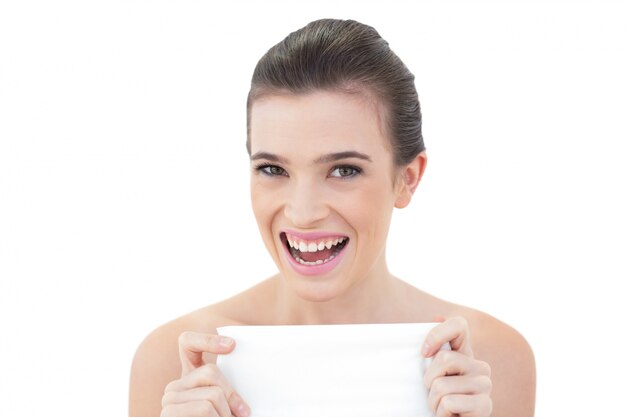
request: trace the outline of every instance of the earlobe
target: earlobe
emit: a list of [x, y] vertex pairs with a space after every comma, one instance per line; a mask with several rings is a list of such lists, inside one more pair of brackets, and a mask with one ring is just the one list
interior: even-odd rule
[[420, 182], [427, 164], [427, 157], [425, 151], [423, 151], [415, 157], [409, 164], [402, 168], [401, 176], [399, 177], [400, 185], [395, 204], [395, 208], [405, 208], [410, 202], [412, 196]]

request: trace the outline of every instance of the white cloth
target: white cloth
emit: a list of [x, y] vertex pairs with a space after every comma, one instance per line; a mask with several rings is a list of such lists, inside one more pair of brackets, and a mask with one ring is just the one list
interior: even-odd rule
[[437, 323], [401, 323], [397, 324], [304, 325], [252, 326], [229, 326], [217, 328], [217, 333], [235, 338], [236, 346], [231, 354], [218, 356], [217, 365], [234, 388], [251, 407], [253, 417], [432, 417], [427, 402], [427, 390], [423, 383], [423, 375], [431, 360], [423, 358], [420, 353], [423, 342], [428, 332]]

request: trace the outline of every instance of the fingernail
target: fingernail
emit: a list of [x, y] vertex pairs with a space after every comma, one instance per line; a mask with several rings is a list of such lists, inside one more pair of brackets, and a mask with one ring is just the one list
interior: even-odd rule
[[231, 404], [236, 412], [238, 417], [249, 417], [251, 413], [251, 411], [249, 407], [237, 393], [233, 393], [233, 397], [231, 401]]
[[429, 354], [431, 349], [430, 345], [426, 342], [423, 344], [422, 351], [422, 356], [427, 357]]
[[244, 417], [249, 417], [251, 413], [251, 411], [249, 407], [242, 401], [240, 405], [237, 407], [239, 416]]
[[224, 347], [229, 347], [233, 344], [234, 340], [232, 338], [221, 336], [219, 342], [220, 345]]

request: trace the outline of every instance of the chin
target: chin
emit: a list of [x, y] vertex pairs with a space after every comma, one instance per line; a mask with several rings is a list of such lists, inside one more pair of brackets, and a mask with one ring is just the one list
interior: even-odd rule
[[286, 284], [300, 299], [311, 302], [317, 302], [321, 303], [333, 300], [343, 293], [343, 289], [338, 286], [338, 282], [329, 280], [325, 282], [303, 278], [302, 276], [286, 277]]

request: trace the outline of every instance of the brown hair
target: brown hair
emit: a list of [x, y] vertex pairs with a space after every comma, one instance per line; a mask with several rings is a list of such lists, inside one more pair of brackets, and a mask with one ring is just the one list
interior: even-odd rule
[[334, 90], [371, 93], [384, 104], [386, 128], [391, 137], [395, 164], [399, 166], [406, 165], [425, 149], [421, 129], [421, 113], [413, 75], [374, 28], [352, 20], [323, 19], [315, 21], [292, 33], [273, 47], [259, 60], [254, 71], [247, 101], [247, 149], [250, 154], [250, 116], [252, 103], [260, 97], [274, 93], [286, 93], [303, 94], [317, 90]]

